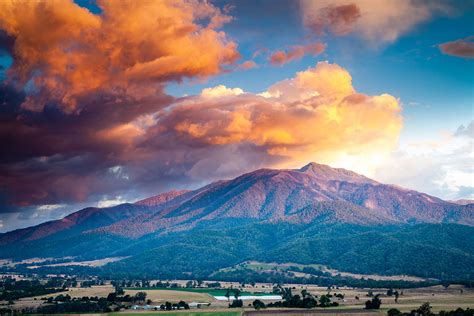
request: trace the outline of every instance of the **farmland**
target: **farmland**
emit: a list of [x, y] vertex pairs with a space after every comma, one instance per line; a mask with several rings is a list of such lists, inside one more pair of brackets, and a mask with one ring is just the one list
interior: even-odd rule
[[[290, 288], [293, 294], [300, 294], [304, 290], [315, 297], [319, 297], [330, 294], [333, 301], [338, 303], [338, 307], [329, 307], [325, 308], [317, 307], [310, 310], [315, 313], [344, 314], [366, 315], [371, 314], [385, 315], [389, 309], [395, 308], [403, 312], [409, 312], [417, 308], [425, 302], [429, 302], [434, 312], [453, 310], [459, 308], [474, 308], [474, 289], [459, 285], [425, 287], [421, 288], [399, 289], [400, 294], [398, 299], [387, 294], [388, 289], [351, 288], [351, 287], [328, 288], [301, 284], [285, 284], [284, 287]], [[243, 286], [237, 283], [221, 282], [221, 288], [170, 288], [136, 287], [124, 288], [124, 295], [135, 297], [139, 292], [144, 292], [150, 306], [159, 306], [167, 302], [176, 303], [180, 301], [191, 303], [209, 304], [209, 306], [203, 305], [202, 310], [197, 310], [193, 306], [191, 310], [169, 311], [165, 315], [239, 315], [245, 312], [245, 315], [268, 315], [269, 310], [274, 315], [281, 313], [288, 314], [291, 310], [298, 313], [290, 315], [309, 315], [308, 310], [285, 308], [269, 308], [257, 312], [250, 306], [254, 300], [243, 300], [243, 307], [231, 310], [228, 307], [229, 302], [216, 300], [214, 296], [224, 296], [228, 288], [239, 288], [241, 297], [248, 295], [260, 295], [271, 294], [272, 284], [265, 283], [247, 284]], [[45, 304], [45, 300], [61, 295], [67, 295], [74, 299], [80, 299], [84, 297], [92, 297], [107, 298], [109, 294], [114, 292], [114, 287], [108, 282], [103, 285], [95, 285], [88, 287], [71, 287], [62, 292], [47, 294], [42, 296], [21, 298], [12, 304], [0, 301], [1, 307], [9, 307], [19, 310], [27, 308], [37, 308]], [[382, 302], [380, 309], [374, 312], [365, 310], [365, 301], [370, 300], [369, 296], [380, 295]], [[161, 311], [149, 311], [125, 309], [110, 314], [112, 315], [146, 314], [165, 313]], [[185, 285], [187, 280], [172, 280], [173, 284]], [[265, 301], [266, 305], [272, 301]], [[208, 281], [203, 281], [204, 286]]]

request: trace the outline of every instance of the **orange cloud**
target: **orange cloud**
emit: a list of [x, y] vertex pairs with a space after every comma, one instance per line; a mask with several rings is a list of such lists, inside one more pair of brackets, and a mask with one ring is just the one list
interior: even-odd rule
[[278, 157], [287, 163], [299, 163], [316, 158], [320, 160], [337, 155], [357, 155], [361, 154], [387, 152], [396, 145], [402, 125], [401, 108], [398, 100], [391, 95], [385, 94], [370, 96], [355, 91], [350, 74], [338, 65], [321, 62], [313, 68], [297, 73], [294, 78], [276, 83], [263, 93], [258, 95], [248, 93], [230, 94], [210, 99], [202, 96], [189, 97], [173, 107], [170, 113], [161, 118], [160, 132], [153, 137], [161, 138], [160, 134], [169, 135], [176, 132], [176, 137], [185, 143], [200, 143], [204, 146], [231, 146], [239, 144], [251, 144], [264, 151], [267, 156]]
[[32, 81], [39, 91], [24, 103], [24, 107], [33, 110], [41, 110], [47, 101], [54, 100], [59, 102], [64, 111], [71, 112], [78, 109], [77, 99], [94, 91], [125, 92], [130, 96], [150, 95], [162, 89], [163, 84], [185, 78], [207, 76], [220, 73], [225, 65], [233, 64], [239, 57], [235, 43], [226, 39], [225, 34], [217, 29], [231, 19], [217, 8], [204, 1], [167, 0], [147, 1], [98, 1], [103, 13], [97, 16], [69, 0], [41, 1], [0, 1], [0, 28], [15, 39], [13, 52], [14, 62], [9, 71], [9, 78], [21, 87]]
[[247, 61], [246, 61], [239, 65], [239, 68], [244, 70], [253, 69], [251, 68], [256, 68], [257, 66], [257, 64], [253, 61], [249, 60]]
[[447, 3], [428, 1], [406, 0], [402, 1], [396, 0], [378, 0], [375, 6], [373, 0], [320, 0], [316, 1], [308, 0], [300, 0], [300, 5], [303, 21], [306, 26], [320, 36], [327, 30], [337, 35], [346, 35], [350, 33], [355, 33], [364, 39], [375, 45], [393, 42], [402, 35], [407, 33], [420, 23], [428, 21], [436, 14], [448, 14], [452, 11]]
[[270, 63], [274, 65], [281, 65], [285, 64], [294, 60], [301, 59], [304, 55], [308, 54], [312, 56], [317, 56], [325, 50], [325, 44], [317, 42], [317, 43], [305, 45], [298, 45], [292, 46], [286, 51], [279, 50], [273, 53], [269, 58]]
[[474, 36], [471, 36], [464, 39], [460, 39], [455, 41], [445, 43], [438, 45], [442, 53], [458, 57], [469, 58], [474, 58]]

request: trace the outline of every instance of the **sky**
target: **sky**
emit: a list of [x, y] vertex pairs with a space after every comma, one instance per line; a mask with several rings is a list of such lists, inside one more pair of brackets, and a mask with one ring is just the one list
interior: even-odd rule
[[312, 161], [350, 169], [380, 181], [428, 193], [447, 200], [474, 199], [474, 5], [472, 1], [378, 0], [305, 0], [213, 1], [185, 0], [96, 1], [92, 0], [18, 1], [0, 1], [0, 233], [59, 218], [88, 206], [106, 207], [134, 201], [173, 189], [192, 189], [219, 179], [228, 179], [259, 168], [298, 168]]

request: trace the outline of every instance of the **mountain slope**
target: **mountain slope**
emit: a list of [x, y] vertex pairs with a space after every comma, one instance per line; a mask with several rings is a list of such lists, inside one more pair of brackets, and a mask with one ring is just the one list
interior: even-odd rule
[[170, 207], [163, 211], [147, 214], [142, 217], [115, 223], [108, 227], [102, 227], [98, 231], [136, 238], [157, 231], [184, 230], [227, 218], [260, 221], [265, 220], [274, 221], [309, 222], [327, 214], [333, 222], [376, 224], [413, 223], [417, 222], [438, 223], [449, 222], [474, 225], [473, 205], [460, 206], [422, 193], [379, 183], [365, 177], [344, 169], [334, 169], [327, 166], [312, 163], [300, 169], [292, 170], [280, 170], [262, 169], [243, 175], [232, 180], [216, 183], [199, 192], [192, 193], [192, 197], [184, 201], [176, 207]]
[[[410, 274], [430, 277], [471, 279], [474, 265], [474, 226], [474, 204], [460, 205], [442, 200], [423, 193], [383, 184], [348, 170], [312, 163], [300, 169], [273, 170], [262, 169], [242, 175], [234, 179], [215, 182], [196, 190], [171, 191], [131, 204], [124, 204], [104, 209], [88, 208], [72, 214], [62, 219], [0, 235], [0, 258], [62, 257], [73, 256], [78, 260], [95, 259], [107, 257], [128, 257], [122, 261], [106, 265], [100, 272], [109, 275], [139, 274], [166, 277], [191, 275], [203, 277], [216, 273], [218, 269], [248, 260], [307, 263], [321, 263], [349, 272], [392, 274]], [[435, 257], [440, 261], [434, 264], [426, 264]], [[67, 268], [54, 268], [60, 272]], [[47, 272], [53, 268], [42, 268]]]
[[213, 225], [217, 222], [227, 219], [240, 220], [245, 223], [255, 221], [286, 221], [294, 223], [308, 223], [312, 220], [370, 225], [379, 224], [412, 223], [443, 223], [447, 222], [474, 225], [474, 204], [462, 205], [449, 202], [418, 192], [380, 183], [348, 170], [334, 168], [324, 165], [311, 163], [300, 169], [286, 170], [261, 169], [243, 175], [231, 180], [219, 181], [193, 191], [172, 191], [131, 204], [125, 204], [104, 209], [88, 208], [72, 214], [62, 219], [0, 235], [0, 245], [17, 242], [34, 240], [60, 234], [67, 235], [89, 231], [114, 234], [126, 237], [137, 238], [155, 232], [188, 230], [198, 226]]

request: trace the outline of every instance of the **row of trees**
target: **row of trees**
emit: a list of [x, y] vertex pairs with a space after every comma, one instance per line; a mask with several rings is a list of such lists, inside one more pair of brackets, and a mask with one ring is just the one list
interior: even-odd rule
[[403, 313], [399, 310], [394, 308], [388, 310], [387, 313], [388, 316], [437, 316], [435, 315], [442, 316], [474, 316], [474, 310], [469, 308], [465, 310], [461, 308], [455, 310], [449, 311], [441, 311], [437, 314], [434, 313], [431, 306], [429, 302], [427, 302], [422, 304], [419, 308], [413, 310], [408, 313]]
[[297, 294], [293, 295], [291, 288], [281, 288], [280, 294], [282, 295], [283, 301], [279, 301], [266, 304], [260, 300], [254, 300], [253, 304], [252, 304], [255, 309], [260, 309], [270, 307], [279, 307], [302, 308], [313, 308], [318, 306], [324, 308], [326, 307], [339, 306], [339, 302], [332, 301], [332, 295], [330, 294], [318, 296], [313, 295], [305, 289], [301, 291], [301, 295]]
[[20, 298], [27, 297], [38, 296], [63, 291], [63, 287], [59, 288], [53, 287], [47, 284], [43, 284], [38, 280], [16, 280], [12, 278], [7, 278], [0, 281], [0, 301], [7, 301], [11, 302]]

